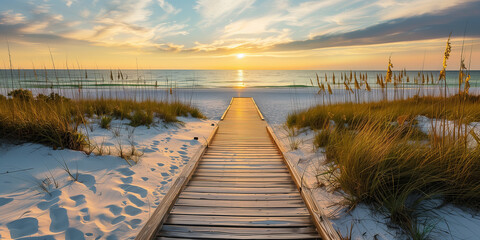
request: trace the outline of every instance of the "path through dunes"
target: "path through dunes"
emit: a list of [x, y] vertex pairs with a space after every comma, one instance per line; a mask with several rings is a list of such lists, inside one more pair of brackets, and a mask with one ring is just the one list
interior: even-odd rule
[[231, 104], [220, 122], [215, 135], [206, 149], [196, 162], [192, 160], [192, 166], [187, 166], [189, 173], [182, 175], [180, 181], [172, 186], [172, 190], [177, 192], [165, 197], [164, 206], [159, 206], [153, 216], [158, 223], [151, 219], [142, 230], [137, 239], [272, 239], [320, 239], [311, 215], [291, 176], [282, 156], [267, 130], [267, 125], [252, 98], [233, 98]]

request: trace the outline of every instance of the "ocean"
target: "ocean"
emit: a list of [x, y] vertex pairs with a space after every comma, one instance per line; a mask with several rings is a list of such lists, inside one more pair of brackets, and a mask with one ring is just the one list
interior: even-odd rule
[[[345, 73], [349, 78], [350, 70], [323, 71], [318, 70], [148, 70], [144, 69], [134, 70], [98, 70], [94, 69], [80, 70], [55, 70], [51, 69], [19, 70], [1, 69], [0, 74], [0, 88], [113, 88], [117, 87], [128, 88], [140, 87], [145, 88], [259, 88], [286, 87], [313, 87], [317, 87], [316, 75], [318, 74], [320, 82], [324, 82], [325, 74], [332, 88], [344, 88], [341, 76]], [[403, 87], [413, 86], [415, 77], [421, 82], [421, 74], [425, 75], [425, 80], [430, 80], [428, 85], [432, 85], [431, 77], [433, 76], [433, 86], [438, 82], [439, 71], [406, 71], [411, 83], [404, 83]], [[386, 71], [358, 71], [351, 71], [359, 77], [361, 73], [367, 76], [368, 82], [372, 88], [378, 88], [376, 81], [376, 75], [386, 75]], [[458, 71], [447, 71], [447, 82], [449, 86], [458, 86]], [[470, 83], [472, 87], [477, 87], [480, 77], [480, 71], [470, 71], [471, 77]], [[337, 84], [333, 84], [333, 74], [334, 76]], [[393, 71], [398, 75], [399, 71]]]

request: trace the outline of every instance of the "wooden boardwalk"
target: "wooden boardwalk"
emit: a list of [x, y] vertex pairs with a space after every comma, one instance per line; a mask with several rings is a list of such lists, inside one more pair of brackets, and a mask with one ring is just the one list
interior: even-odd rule
[[[218, 125], [216, 134], [205, 152], [200, 156], [198, 161], [184, 181], [186, 185], [179, 187], [177, 196], [166, 196], [171, 202], [171, 206], [159, 206], [164, 215], [157, 219], [160, 223], [152, 237], [158, 239], [298, 239], [320, 239], [311, 215], [284, 161], [283, 157], [268, 132], [266, 123], [252, 98], [233, 98], [231, 103]], [[144, 229], [156, 227], [147, 223], [140, 235], [145, 236]]]

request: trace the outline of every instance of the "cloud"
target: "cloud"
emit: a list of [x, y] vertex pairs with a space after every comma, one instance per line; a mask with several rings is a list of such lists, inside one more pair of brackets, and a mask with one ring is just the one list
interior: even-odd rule
[[404, 0], [400, 1], [396, 0], [382, 0], [375, 3], [383, 9], [379, 13], [381, 20], [390, 20], [400, 18], [405, 18], [427, 14], [437, 14], [445, 10], [464, 4], [472, 2], [477, 0], [450, 0], [446, 1], [430, 0]]
[[168, 14], [174, 14], [174, 15], [180, 12], [182, 10], [176, 8], [165, 0], [157, 0], [160, 7]]
[[231, 16], [237, 16], [254, 4], [255, 0], [237, 0], [233, 1], [229, 0], [197, 0], [196, 6], [193, 8], [202, 15], [203, 19], [202, 24], [210, 25], [216, 23], [222, 19]]
[[314, 1], [304, 2], [296, 6], [291, 6], [285, 1], [283, 8], [284, 8], [269, 14], [257, 17], [246, 19], [240, 19], [225, 26], [224, 31], [224, 35], [221, 37], [227, 37], [239, 35], [255, 35], [269, 33], [277, 33], [284, 30], [282, 29], [294, 27], [296, 28], [306, 26], [312, 27], [312, 25], [317, 25], [321, 22], [314, 20], [319, 18], [314, 14], [320, 9], [334, 5], [338, 1], [332, 0], [317, 2], [319, 1]]
[[87, 18], [89, 17], [91, 13], [88, 9], [85, 9], [80, 12], [80, 16], [84, 17], [82, 18]]
[[26, 19], [26, 18], [23, 14], [19, 13], [15, 13], [11, 10], [6, 11], [0, 12], [0, 24], [10, 25], [14, 25], [24, 23]]
[[237, 35], [245, 35], [264, 34], [270, 32], [277, 32], [277, 30], [268, 28], [272, 25], [279, 22], [282, 17], [281, 15], [271, 15], [267, 16], [261, 17], [260, 18], [240, 20], [227, 25], [224, 29], [224, 38]]
[[[220, 40], [210, 44], [197, 44], [194, 49], [201, 51], [207, 51], [214, 52], [216, 47], [220, 51], [231, 49], [235, 46], [243, 51], [256, 49], [259, 50], [270, 47], [276, 44], [285, 43], [291, 40], [290, 36], [294, 31], [295, 28], [311, 25], [316, 21], [312, 20], [319, 17], [313, 15], [320, 9], [334, 5], [338, 1], [332, 0], [325, 1], [309, 1], [293, 6], [287, 1], [280, 2], [280, 6], [269, 13], [260, 16], [240, 19], [226, 25], [223, 30]], [[239, 42], [244, 40], [244, 43]]]
[[76, 1], [74, 0], [65, 0], [67, 8], [68, 7], [69, 7]]
[[189, 51], [200, 52], [220, 53], [243, 52], [252, 52], [265, 50], [270, 48], [278, 44], [289, 42], [292, 40], [289, 37], [289, 31], [286, 29], [277, 34], [268, 37], [244, 38], [238, 38], [217, 40], [212, 43], [208, 44], [203, 44], [195, 41], [195, 46]]
[[163, 39], [167, 37], [179, 35], [187, 35], [186, 24], [179, 24], [172, 22], [153, 23], [148, 20], [151, 13], [150, 7], [154, 2], [150, 0], [131, 0], [127, 1], [111, 1], [107, 3], [105, 8], [98, 9], [94, 15], [88, 8], [78, 14], [90, 19], [90, 21], [66, 20], [64, 16], [53, 12], [51, 6], [46, 4], [30, 5], [28, 18], [21, 14], [10, 11], [0, 12], [0, 33], [17, 42], [26, 44], [36, 43], [45, 44], [56, 43], [90, 45], [97, 45], [111, 47], [120, 47], [136, 49], [148, 49], [160, 51], [180, 51], [184, 45], [169, 42], [165, 43]]
[[395, 19], [362, 29], [348, 32], [326, 35], [319, 35], [307, 40], [294, 41], [289, 43], [280, 44], [270, 49], [274, 51], [299, 50], [303, 50], [323, 48], [343, 46], [351, 46], [410, 41], [432, 39], [447, 37], [452, 30], [455, 36], [463, 36], [463, 32], [467, 24], [471, 27], [467, 28], [466, 36], [480, 37], [480, 29], [476, 26], [480, 25], [480, 3], [476, 2], [462, 5], [431, 14], [427, 14], [406, 18]]
[[[136, 48], [140, 48], [155, 47], [161, 49], [181, 49], [180, 45], [176, 45], [172, 43], [166, 44], [160, 42], [166, 37], [181, 35], [187, 35], [188, 33], [185, 29], [188, 25], [171, 22], [164, 22], [155, 24], [149, 19], [152, 14], [151, 6], [154, 2], [151, 0], [130, 0], [126, 1], [113, 1], [108, 4], [108, 8], [102, 9], [96, 15], [93, 20], [93, 27], [88, 29], [81, 29], [64, 34], [62, 36], [74, 39], [78, 39], [91, 42], [96, 45], [109, 46], [128, 46]], [[174, 9], [167, 1], [157, 1], [165, 11], [178, 12], [178, 10]]]

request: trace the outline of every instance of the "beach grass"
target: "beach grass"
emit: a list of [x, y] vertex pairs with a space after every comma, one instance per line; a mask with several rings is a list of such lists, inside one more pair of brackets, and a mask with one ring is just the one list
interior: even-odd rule
[[[475, 211], [480, 211], [480, 137], [471, 123], [480, 121], [480, 95], [469, 94], [470, 82], [470, 75], [462, 57], [459, 72], [458, 94], [450, 95], [446, 81], [446, 68], [451, 49], [450, 37], [447, 42], [442, 65], [437, 84], [440, 88], [441, 94], [437, 96], [426, 96], [420, 93], [424, 84], [434, 81], [433, 75], [429, 77], [419, 73], [413, 84], [418, 87], [418, 94], [405, 99], [403, 92], [405, 82], [410, 81], [401, 70], [398, 74], [392, 72], [393, 64], [389, 58], [386, 76], [377, 76], [377, 83], [383, 94], [375, 103], [357, 93], [364, 82], [366, 91], [371, 92], [364, 75], [360, 74], [359, 82], [355, 74], [341, 74], [345, 87], [345, 101], [341, 103], [331, 103], [330, 98], [332, 91], [326, 91], [327, 75], [324, 84], [316, 74], [319, 93], [323, 98], [323, 104], [289, 114], [286, 120], [286, 125], [292, 132], [306, 128], [315, 131], [313, 143], [316, 149], [322, 149], [326, 157], [325, 168], [317, 173], [317, 180], [330, 182], [318, 186], [331, 186], [343, 194], [345, 203], [352, 209], [360, 203], [366, 204], [385, 214], [393, 225], [398, 227], [411, 239], [429, 239], [430, 234], [435, 228], [435, 222], [430, 215], [433, 210], [449, 204], [465, 207]], [[389, 93], [394, 94], [393, 99], [388, 97]], [[354, 82], [354, 88], [349, 86]]]
[[[466, 131], [465, 124], [480, 120], [479, 96], [465, 96], [465, 102], [459, 102], [457, 95], [445, 99], [438, 97], [416, 97], [404, 100], [373, 102], [375, 103], [346, 103], [316, 106], [301, 112], [289, 114], [287, 121], [287, 126], [294, 129], [309, 128], [316, 131], [313, 143], [316, 148], [324, 148], [328, 170], [317, 174], [325, 177], [335, 189], [341, 189], [345, 196], [345, 203], [353, 208], [360, 203], [365, 203], [386, 214], [392, 223], [398, 226], [413, 239], [428, 239], [428, 233], [434, 229], [425, 222], [418, 221], [423, 218], [422, 213], [448, 203], [480, 210], [480, 142], [475, 142], [478, 137], [474, 132]], [[420, 114], [433, 120], [427, 124], [429, 131], [422, 130], [416, 118]], [[445, 135], [442, 131], [444, 124], [450, 124]], [[445, 122], [441, 119], [451, 119]], [[461, 124], [458, 119], [464, 119]]]
[[177, 116], [191, 116], [197, 118], [205, 118], [197, 108], [179, 101], [159, 101], [149, 100], [139, 101], [128, 99], [109, 99], [105, 98], [83, 99], [70, 99], [54, 93], [47, 95], [40, 94], [35, 97], [30, 90], [17, 89], [9, 92], [8, 97], [0, 97], [0, 138], [23, 142], [31, 142], [44, 144], [56, 148], [65, 148], [77, 150], [83, 150], [88, 144], [88, 138], [78, 129], [88, 125], [90, 120], [100, 118], [102, 127], [108, 128], [110, 119], [129, 119], [131, 126], [149, 126], [154, 124], [154, 119], [165, 122], [178, 122]]
[[447, 97], [448, 98], [427, 96], [416, 96], [403, 100], [387, 101], [383, 101], [364, 103], [342, 103], [327, 105], [318, 105], [300, 112], [290, 113], [287, 118], [287, 125], [290, 127], [302, 128], [307, 127], [314, 129], [322, 129], [329, 125], [333, 121], [337, 126], [341, 127], [345, 125], [352, 126], [356, 124], [365, 123], [377, 119], [382, 119], [386, 122], [394, 122], [398, 120], [409, 121], [420, 115], [430, 118], [445, 118], [451, 120], [455, 120], [463, 117], [464, 123], [476, 121], [480, 121], [480, 108], [478, 107], [480, 102], [480, 96], [470, 95], [466, 95], [462, 107], [464, 107], [463, 111], [459, 111], [459, 95]]

